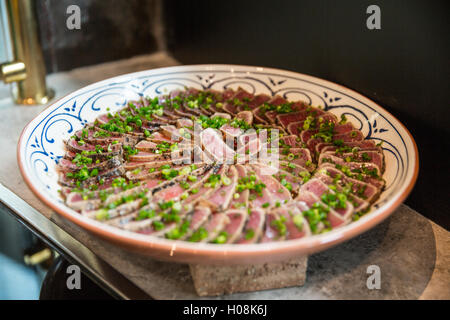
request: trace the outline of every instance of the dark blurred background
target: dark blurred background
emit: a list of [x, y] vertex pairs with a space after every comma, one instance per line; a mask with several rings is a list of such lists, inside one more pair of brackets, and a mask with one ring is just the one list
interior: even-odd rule
[[[151, 53], [163, 49], [162, 20], [162, 8], [163, 0], [110, 0], [106, 1], [92, 0], [36, 0], [36, 6], [42, 43], [46, 62], [47, 72], [52, 73], [71, 69], [82, 66], [131, 57], [135, 55]], [[81, 10], [81, 30], [69, 30], [66, 26], [66, 21], [69, 15], [65, 12], [69, 6], [76, 4]]]
[[[450, 7], [448, 1], [416, 1], [412, 0], [368, 1], [274, 1], [270, 0], [240, 1], [113, 0], [105, 1], [81, 0], [38, 0], [37, 5], [48, 73], [72, 69], [76, 67], [166, 50], [183, 64], [212, 63], [226, 63], [268, 66], [287, 69], [320, 77], [343, 85], [360, 92], [383, 106], [403, 122], [415, 137], [420, 153], [420, 170], [418, 182], [406, 204], [450, 230], [450, 213], [447, 158], [450, 145], [447, 139], [450, 133], [447, 99], [450, 70], [449, 23], [448, 14]], [[82, 14], [82, 30], [71, 31], [64, 27], [67, 16], [65, 10], [70, 4], [78, 4]], [[381, 10], [381, 30], [369, 30], [366, 26], [367, 6], [377, 4]]]

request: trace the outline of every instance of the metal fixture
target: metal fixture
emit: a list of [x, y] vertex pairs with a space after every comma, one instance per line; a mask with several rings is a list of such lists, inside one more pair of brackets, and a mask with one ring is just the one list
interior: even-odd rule
[[46, 248], [34, 253], [24, 255], [24, 260], [25, 264], [30, 265], [38, 265], [52, 258], [52, 253], [51, 249], [47, 248]]
[[12, 93], [16, 103], [25, 105], [46, 104], [54, 95], [53, 90], [47, 88], [45, 79], [46, 73], [41, 44], [39, 38], [37, 22], [35, 11], [35, 0], [6, 0], [6, 7], [9, 25], [9, 37], [11, 40], [11, 48], [13, 61], [7, 62], [0, 65], [0, 79], [6, 83], [13, 83]]

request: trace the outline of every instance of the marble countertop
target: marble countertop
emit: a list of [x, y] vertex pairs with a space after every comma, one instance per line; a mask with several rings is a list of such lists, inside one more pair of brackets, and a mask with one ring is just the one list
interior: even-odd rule
[[[450, 233], [403, 204], [390, 218], [372, 230], [349, 241], [324, 252], [312, 255], [309, 259], [306, 284], [302, 287], [297, 287], [228, 295], [216, 299], [450, 299]], [[0, 143], [3, 152], [0, 153], [0, 182], [47, 218], [71, 235], [129, 280], [152, 297], [158, 299], [199, 299], [195, 292], [187, 265], [156, 261], [121, 249], [87, 232], [56, 214], [36, 197], [26, 185], [19, 171], [16, 158], [16, 147], [21, 132], [25, 125], [43, 110], [46, 106], [15, 106], [12, 102], [8, 87], [0, 83]], [[47, 79], [48, 85], [54, 89], [58, 98], [88, 84], [114, 76], [130, 72], [180, 64], [162, 51], [160, 53], [76, 69], [68, 72], [49, 75]], [[381, 271], [381, 289], [372, 290], [367, 289], [366, 282], [368, 277], [367, 268], [373, 265], [379, 266]]]

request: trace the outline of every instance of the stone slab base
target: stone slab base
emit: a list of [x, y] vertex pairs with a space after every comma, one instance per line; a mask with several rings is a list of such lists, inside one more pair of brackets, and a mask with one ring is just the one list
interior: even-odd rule
[[196, 292], [200, 296], [215, 296], [240, 292], [248, 292], [296, 286], [302, 286], [305, 282], [308, 257], [304, 256], [281, 262], [276, 262], [257, 265], [236, 265], [228, 266], [206, 265], [189, 265], [191, 274]]

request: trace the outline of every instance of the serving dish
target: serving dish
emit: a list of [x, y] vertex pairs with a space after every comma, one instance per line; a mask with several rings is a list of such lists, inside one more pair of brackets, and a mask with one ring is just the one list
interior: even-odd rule
[[[165, 68], [145, 71], [116, 77], [96, 83], [76, 91], [51, 105], [25, 127], [20, 139], [18, 149], [18, 161], [23, 177], [34, 193], [59, 214], [93, 233], [128, 249], [160, 259], [178, 262], [205, 264], [222, 263], [254, 263], [281, 260], [322, 250], [353, 237], [371, 228], [383, 220], [397, 208], [410, 192], [416, 180], [418, 171], [418, 157], [417, 148], [411, 134], [398, 120], [377, 104], [351, 90], [324, 80], [297, 73], [269, 68], [227, 65], [197, 65]], [[124, 231], [85, 217], [65, 206], [58, 191], [56, 164], [64, 153], [64, 143], [74, 132], [109, 110], [113, 112], [122, 108], [128, 101], [147, 96], [157, 96], [185, 86], [198, 88], [222, 90], [241, 87], [251, 93], [264, 93], [272, 96], [280, 95], [289, 100], [304, 100], [308, 105], [320, 106], [326, 111], [330, 111], [339, 117], [343, 115], [364, 133], [365, 138], [381, 142], [386, 159], [385, 190], [375, 204], [372, 211], [356, 221], [327, 233], [296, 240], [258, 244], [236, 245], [180, 242]]]

